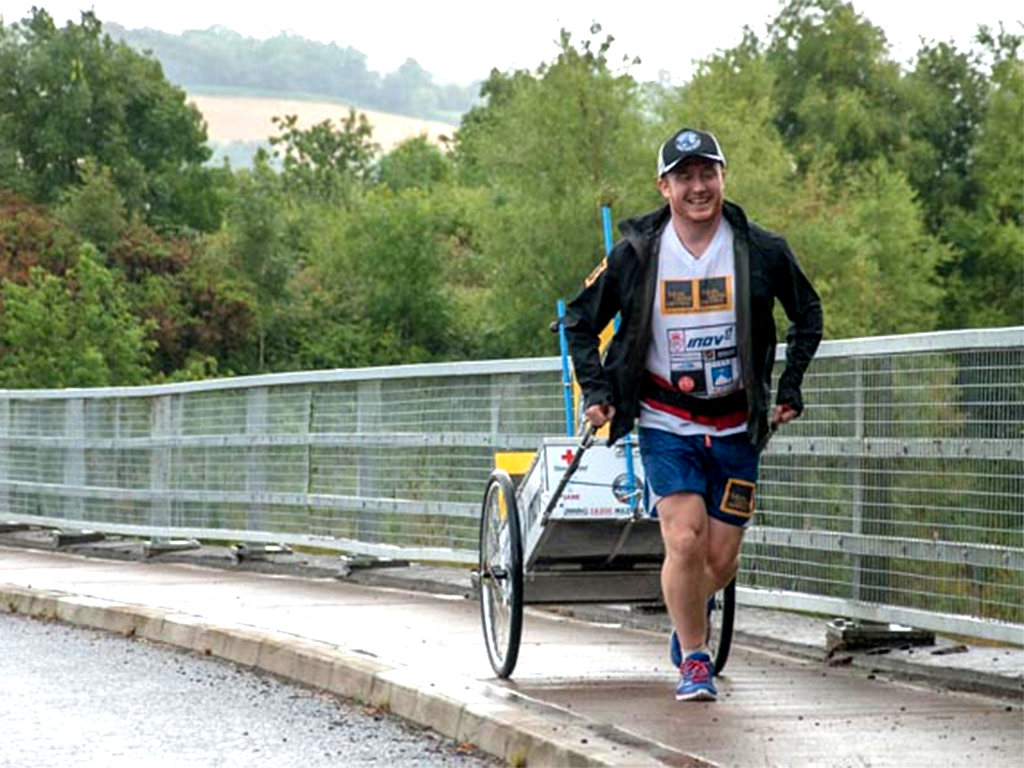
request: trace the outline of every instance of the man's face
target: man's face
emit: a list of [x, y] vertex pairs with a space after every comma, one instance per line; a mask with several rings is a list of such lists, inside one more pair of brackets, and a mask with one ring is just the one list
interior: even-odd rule
[[701, 157], [692, 157], [686, 159], [671, 171], [658, 179], [658, 188], [669, 204], [673, 215], [687, 221], [697, 223], [710, 221], [722, 211], [724, 186], [724, 171], [722, 165], [717, 162]]

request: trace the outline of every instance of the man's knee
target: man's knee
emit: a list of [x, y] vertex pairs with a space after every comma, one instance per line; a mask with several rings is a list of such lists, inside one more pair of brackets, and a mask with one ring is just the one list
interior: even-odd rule
[[703, 562], [706, 555], [708, 531], [705, 515], [700, 497], [688, 493], [663, 498], [658, 506], [666, 555], [669, 559], [681, 559], [690, 560], [696, 557]]

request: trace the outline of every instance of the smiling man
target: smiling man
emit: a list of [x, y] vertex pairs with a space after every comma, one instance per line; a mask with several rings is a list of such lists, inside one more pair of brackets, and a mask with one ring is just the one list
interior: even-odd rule
[[[585, 416], [596, 428], [611, 420], [609, 443], [614, 443], [636, 424], [645, 474], [645, 497], [649, 512], [659, 519], [665, 554], [661, 577], [663, 596], [674, 627], [670, 640], [670, 656], [681, 672], [675, 695], [678, 700], [713, 700], [718, 696], [707, 646], [709, 597], [736, 576], [744, 531], [754, 517], [759, 457], [774, 429], [802, 413], [801, 382], [822, 336], [822, 311], [819, 298], [784, 239], [749, 222], [742, 209], [724, 199], [726, 159], [716, 138], [706, 131], [684, 128], [665, 141], [657, 154], [657, 186], [667, 204], [657, 211], [619, 225], [624, 237], [588, 278], [567, 311], [566, 328], [576, 376], [585, 395]], [[786, 365], [779, 379], [776, 405], [770, 407], [770, 383], [777, 336], [771, 308], [778, 298], [791, 322], [787, 336]], [[620, 311], [622, 321], [603, 361], [599, 353], [598, 332]]]

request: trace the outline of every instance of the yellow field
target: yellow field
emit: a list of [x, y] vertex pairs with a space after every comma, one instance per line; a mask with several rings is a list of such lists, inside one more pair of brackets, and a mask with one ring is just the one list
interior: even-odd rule
[[[300, 127], [306, 128], [327, 119], [336, 120], [347, 116], [349, 108], [342, 104], [281, 99], [198, 95], [191, 94], [187, 97], [202, 113], [207, 123], [209, 140], [221, 142], [264, 140], [278, 133], [271, 121], [273, 116], [298, 115]], [[357, 110], [364, 113], [374, 128], [373, 139], [386, 150], [405, 139], [425, 134], [436, 144], [439, 135], [451, 135], [456, 126], [443, 123], [365, 110]]]

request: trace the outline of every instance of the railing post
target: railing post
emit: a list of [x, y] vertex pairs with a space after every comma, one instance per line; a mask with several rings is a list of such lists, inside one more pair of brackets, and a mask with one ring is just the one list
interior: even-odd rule
[[[851, 532], [855, 537], [860, 535], [863, 530], [864, 477], [863, 461], [865, 431], [864, 418], [864, 399], [862, 361], [859, 357], [854, 359], [854, 400], [853, 413], [855, 448], [856, 453], [853, 458], [853, 502], [851, 526]], [[861, 600], [862, 586], [862, 563], [860, 554], [851, 554], [852, 583], [851, 600]]]
[[65, 516], [70, 519], [85, 520], [85, 505], [81, 493], [86, 481], [84, 447], [85, 430], [84, 425], [84, 401], [80, 398], [72, 398], [65, 401], [64, 435], [67, 440], [63, 476], [64, 485], [75, 489], [75, 493], [67, 499], [65, 510]]
[[7, 483], [11, 479], [10, 464], [11, 408], [11, 403], [9, 399], [1, 399], [0, 404], [0, 514], [12, 514], [11, 491]]
[[[356, 426], [357, 434], [363, 435], [380, 431], [382, 412], [382, 388], [380, 379], [359, 381], [357, 387]], [[380, 458], [376, 448], [366, 443], [357, 448], [356, 473], [356, 495], [361, 498], [376, 498], [382, 495], [380, 479]], [[354, 521], [354, 537], [363, 541], [363, 521], [357, 512]]]
[[[264, 447], [250, 441], [246, 458], [246, 491], [250, 498], [256, 497], [256, 501], [250, 501], [247, 528], [252, 531], [267, 532], [267, 525], [265, 504], [258, 499], [267, 489], [265, 458], [267, 452]], [[254, 387], [246, 390], [246, 435], [250, 437], [267, 435], [268, 430], [268, 405], [269, 393], [267, 387]]]
[[[149, 525], [155, 528], [168, 529], [171, 525], [171, 501], [165, 494], [159, 493], [169, 491], [171, 478], [172, 448], [168, 441], [173, 431], [173, 396], [169, 395], [154, 396], [150, 401], [150, 437], [153, 442], [150, 449], [150, 489], [154, 494], [150, 503], [149, 518]], [[153, 543], [169, 541], [167, 533], [152, 536]]]

